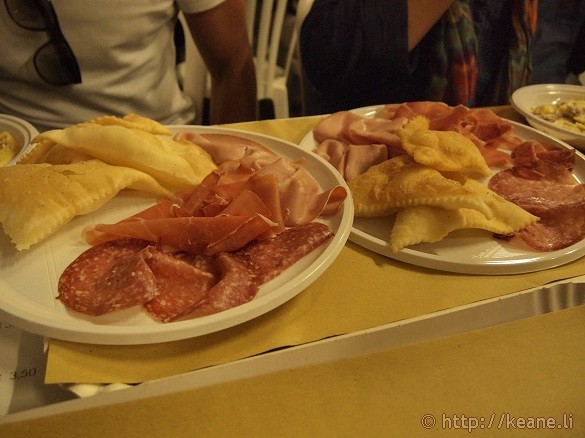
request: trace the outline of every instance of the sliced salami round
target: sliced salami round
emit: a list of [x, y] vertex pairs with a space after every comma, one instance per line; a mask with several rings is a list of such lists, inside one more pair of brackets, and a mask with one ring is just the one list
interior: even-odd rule
[[158, 294], [151, 300], [143, 304], [147, 311], [156, 319], [162, 322], [168, 322], [176, 319], [188, 312], [201, 300], [216, 281], [215, 277], [212, 272], [198, 268], [194, 265], [205, 266], [205, 261], [190, 263], [181, 257], [175, 257], [150, 247], [143, 250], [143, 255], [154, 275]]
[[157, 292], [154, 277], [151, 270], [141, 255], [141, 251], [148, 246], [149, 242], [129, 239], [109, 242], [90, 248], [83, 253], [66, 268], [60, 278], [58, 285], [59, 294], [57, 298], [69, 309], [85, 314], [95, 316], [141, 304], [153, 298]]
[[317, 222], [312, 222], [305, 225], [286, 229], [273, 239], [253, 242], [237, 252], [256, 273], [261, 284], [276, 277], [286, 269], [321, 245], [333, 236], [333, 231], [325, 224]]

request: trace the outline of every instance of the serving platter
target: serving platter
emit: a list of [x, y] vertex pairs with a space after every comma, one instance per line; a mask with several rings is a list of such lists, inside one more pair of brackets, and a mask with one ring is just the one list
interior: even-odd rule
[[[238, 325], [267, 313], [296, 296], [319, 277], [335, 259], [348, 239], [353, 218], [353, 204], [349, 198], [335, 215], [316, 219], [330, 226], [335, 233], [333, 238], [292, 266], [274, 279], [262, 285], [256, 297], [248, 303], [216, 314], [163, 324], [155, 321], [139, 307], [119, 311], [97, 317], [90, 317], [70, 312], [55, 298], [58, 294], [57, 283], [61, 273], [76, 257], [89, 247], [81, 238], [82, 229], [100, 223], [113, 223], [154, 204], [157, 200], [128, 192], [121, 192], [99, 210], [84, 216], [76, 217], [51, 237], [28, 250], [19, 253], [4, 233], [0, 233], [0, 319], [31, 332], [54, 338], [85, 343], [120, 345], [143, 344], [171, 341], [204, 335]], [[272, 137], [228, 128], [192, 126], [170, 126], [173, 132], [189, 130], [199, 133], [218, 133], [235, 135], [256, 141], [282, 156], [294, 159], [304, 158], [305, 162], [303, 166], [325, 191], [340, 184], [349, 191], [344, 181], [329, 163], [291, 143]]]
[[[496, 239], [491, 232], [477, 229], [457, 230], [439, 242], [413, 245], [396, 252], [391, 251], [388, 242], [393, 223], [393, 217], [367, 218], [356, 217], [353, 222], [349, 240], [365, 248], [395, 260], [422, 267], [457, 273], [485, 275], [506, 275], [526, 273], [548, 269], [574, 261], [585, 255], [585, 240], [558, 251], [544, 252], [533, 250], [516, 237], [510, 240]], [[563, 148], [573, 149], [571, 146], [535, 129], [510, 120], [514, 128], [515, 134], [526, 140], [535, 140], [547, 142]], [[585, 156], [576, 150], [576, 162], [573, 173], [579, 183], [585, 182]], [[371, 106], [352, 110], [356, 114], [369, 118], [375, 118], [384, 106]], [[299, 145], [304, 151], [313, 151], [317, 145], [312, 131], [304, 136]]]

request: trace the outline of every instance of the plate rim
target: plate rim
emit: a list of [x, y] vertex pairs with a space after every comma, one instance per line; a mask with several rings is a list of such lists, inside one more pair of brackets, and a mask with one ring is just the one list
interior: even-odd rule
[[[19, 293], [15, 304], [5, 299], [4, 295], [0, 296], [0, 318], [5, 321], [25, 330], [52, 338], [86, 344], [117, 345], [142, 345], [187, 339], [206, 335], [237, 326], [268, 313], [295, 297], [321, 276], [339, 255], [349, 237], [353, 216], [353, 204], [348, 196], [336, 216], [339, 225], [332, 240], [322, 249], [322, 253], [303, 270], [299, 273], [300, 279], [291, 280], [264, 295], [260, 294], [264, 285], [260, 286], [259, 295], [249, 302], [223, 312], [194, 319], [167, 323], [158, 323], [153, 320], [153, 324], [121, 325], [90, 324], [77, 322], [75, 315], [61, 314], [54, 310], [40, 304], [34, 309], [37, 313], [27, 315], [23, 309], [33, 301]], [[173, 135], [180, 130], [190, 130], [200, 133], [227, 133], [258, 141], [266, 140], [280, 144], [283, 148], [291, 148], [291, 155], [296, 149], [302, 155], [308, 154], [296, 144], [273, 136], [255, 132], [216, 126], [190, 125], [167, 125]], [[320, 157], [312, 156], [333, 178], [349, 192], [347, 185], [331, 165]], [[8, 283], [0, 275], [0, 288]], [[273, 150], [273, 145], [264, 145]], [[270, 295], [275, 292], [281, 292], [275, 296]], [[288, 285], [285, 291], [279, 290]], [[318, 180], [315, 175], [310, 175]]]

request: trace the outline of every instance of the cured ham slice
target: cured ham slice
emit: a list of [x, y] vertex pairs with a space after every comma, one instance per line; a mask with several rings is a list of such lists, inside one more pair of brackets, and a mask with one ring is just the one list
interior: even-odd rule
[[99, 224], [94, 227], [90, 244], [94, 245], [105, 241], [122, 238], [130, 238], [146, 240], [158, 244], [172, 247], [189, 253], [206, 253], [210, 254], [215, 252], [238, 249], [250, 241], [269, 230], [275, 224], [259, 214], [243, 216], [190, 217], [170, 218], [125, 222], [114, 224]]
[[350, 111], [339, 111], [323, 119], [314, 130], [313, 133], [315, 139], [318, 144], [327, 139], [335, 139], [346, 142], [350, 141], [350, 135], [349, 128], [353, 122], [359, 122], [363, 120], [363, 117]]
[[189, 141], [197, 145], [206, 151], [211, 157], [215, 163], [220, 164], [230, 161], [239, 161], [244, 159], [265, 160], [270, 160], [275, 158], [276, 154], [257, 142], [240, 136], [225, 134], [215, 134], [211, 133], [205, 134], [200, 134], [190, 131], [183, 131], [177, 134], [175, 138]]

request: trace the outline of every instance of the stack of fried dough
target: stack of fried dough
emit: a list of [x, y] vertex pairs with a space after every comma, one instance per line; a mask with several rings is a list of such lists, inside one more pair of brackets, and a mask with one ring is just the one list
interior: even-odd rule
[[32, 140], [33, 148], [16, 165], [0, 168], [0, 222], [4, 230], [18, 250], [24, 250], [47, 238], [75, 216], [89, 213], [98, 209], [123, 189], [133, 189], [158, 197], [174, 197], [173, 193], [197, 184], [216, 167], [209, 154], [199, 147], [187, 141], [175, 141], [167, 128], [154, 120], [133, 114], [122, 117], [104, 116], [66, 128], [43, 132]]
[[372, 167], [364, 173], [348, 182], [354, 202], [356, 217], [396, 216], [389, 238], [390, 251], [397, 252], [408, 246], [423, 242], [433, 243], [441, 240], [454, 230], [470, 228], [482, 229], [501, 235], [511, 235], [523, 228], [536, 222], [538, 218], [490, 190], [482, 180], [491, 175], [492, 171], [488, 166], [474, 143], [461, 134], [453, 131], [434, 131], [429, 129], [429, 121], [423, 115], [411, 119], [399, 132], [405, 154], [392, 158]]

